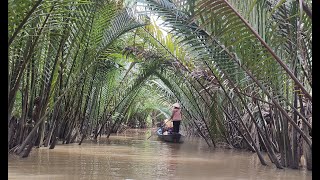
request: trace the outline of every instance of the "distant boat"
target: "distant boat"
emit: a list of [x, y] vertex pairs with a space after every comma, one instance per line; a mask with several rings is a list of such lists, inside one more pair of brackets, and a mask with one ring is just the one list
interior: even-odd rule
[[165, 132], [163, 135], [162, 130], [160, 127], [157, 131], [158, 138], [163, 141], [167, 142], [178, 143], [182, 143], [184, 140], [184, 136], [179, 133], [177, 134], [173, 134]]

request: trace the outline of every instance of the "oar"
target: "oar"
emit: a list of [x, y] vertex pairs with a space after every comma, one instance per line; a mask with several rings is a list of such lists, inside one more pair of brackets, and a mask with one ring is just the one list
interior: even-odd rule
[[[169, 119], [168, 121], [164, 123], [161, 127], [158, 128], [156, 132], [161, 128], [167, 123], [172, 120]], [[151, 132], [151, 136], [148, 137], [147, 140], [151, 138], [153, 135]]]

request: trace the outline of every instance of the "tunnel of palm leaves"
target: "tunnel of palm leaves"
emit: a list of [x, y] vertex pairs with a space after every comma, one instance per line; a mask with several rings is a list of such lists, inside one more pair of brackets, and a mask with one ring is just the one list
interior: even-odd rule
[[52, 149], [58, 144], [80, 143], [87, 138], [97, 139], [99, 135], [108, 135], [124, 131], [129, 128], [140, 128], [155, 127], [157, 123], [170, 116], [170, 105], [176, 102], [181, 103], [183, 116], [182, 128], [187, 136], [199, 136], [211, 147], [223, 147], [245, 149], [256, 153], [261, 163], [265, 165], [265, 160], [261, 153], [266, 153], [272, 162], [279, 168], [299, 168], [301, 156], [305, 156], [307, 168], [312, 169], [311, 149], [312, 145], [312, 82], [311, 9], [312, 5], [310, 1], [276, 1], [268, 0], [243, 2], [218, 0], [181, 1], [157, 0], [125, 1], [104, 1], [100, 0], [78, 1], [57, 1], [39, 0], [35, 2], [16, 3], [18, 1], [9, 1], [9, 24], [8, 119], [8, 151], [26, 158], [34, 146], [43, 146]]

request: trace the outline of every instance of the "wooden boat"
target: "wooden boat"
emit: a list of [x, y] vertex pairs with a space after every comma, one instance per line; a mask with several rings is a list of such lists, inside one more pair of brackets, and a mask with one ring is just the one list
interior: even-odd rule
[[165, 134], [167, 133], [163, 134], [162, 131], [162, 130], [160, 127], [157, 132], [158, 138], [163, 141], [167, 142], [178, 143], [182, 143], [184, 140], [184, 136], [179, 133], [177, 134]]

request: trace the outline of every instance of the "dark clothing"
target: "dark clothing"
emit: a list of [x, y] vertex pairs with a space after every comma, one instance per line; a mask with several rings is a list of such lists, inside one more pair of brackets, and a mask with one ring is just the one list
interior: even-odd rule
[[182, 121], [173, 121], [173, 132], [178, 133], [179, 133], [180, 123]]

